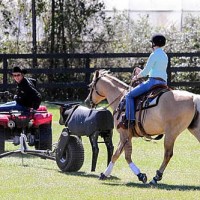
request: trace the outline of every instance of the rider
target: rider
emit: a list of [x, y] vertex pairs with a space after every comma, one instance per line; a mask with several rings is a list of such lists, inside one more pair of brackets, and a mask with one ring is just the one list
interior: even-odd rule
[[153, 52], [152, 52], [147, 61], [147, 63], [144, 69], [137, 75], [132, 78], [132, 82], [142, 77], [147, 77], [148, 75], [148, 80], [140, 84], [127, 93], [126, 98], [126, 107], [125, 114], [126, 115], [122, 116], [122, 121], [118, 124], [118, 128], [128, 129], [129, 128], [133, 128], [135, 124], [135, 105], [134, 98], [148, 91], [153, 87], [151, 86], [160, 85], [166, 85], [167, 83], [167, 73], [166, 71], [168, 63], [168, 57], [161, 47], [165, 46], [166, 40], [166, 38], [161, 34], [157, 34], [153, 35], [151, 40]]
[[17, 93], [14, 97], [14, 101], [8, 102], [4, 104], [0, 105], [0, 111], [8, 111], [13, 110], [24, 111], [28, 111], [31, 109], [29, 108], [37, 109], [39, 108], [41, 101], [41, 95], [35, 86], [36, 86], [36, 80], [31, 78], [28, 78], [23, 75], [25, 75], [27, 71], [24, 69], [19, 68], [21, 67], [14, 67], [12, 71], [12, 76], [15, 81], [17, 84]]

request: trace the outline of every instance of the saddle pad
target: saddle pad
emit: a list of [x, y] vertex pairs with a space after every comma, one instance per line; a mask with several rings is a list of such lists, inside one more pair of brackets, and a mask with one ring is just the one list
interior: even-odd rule
[[157, 95], [153, 97], [151, 97], [149, 98], [148, 96], [142, 101], [140, 98], [136, 100], [136, 111], [150, 108], [158, 105], [159, 100], [162, 94], [163, 94], [168, 91], [170, 91], [165, 89], [161, 91], [159, 91], [161, 92]]
[[[159, 101], [160, 96], [164, 93], [170, 90], [169, 88], [162, 88], [162, 87], [158, 90], [154, 90], [147, 92], [149, 93], [144, 93], [144, 94], [136, 98], [135, 99], [135, 105], [136, 111], [145, 109], [153, 107], [157, 105]], [[118, 120], [122, 112], [125, 112], [126, 99], [125, 96], [124, 96], [119, 104], [119, 105], [117, 109], [118, 113], [117, 118]], [[159, 91], [155, 94], [152, 94], [152, 91]]]

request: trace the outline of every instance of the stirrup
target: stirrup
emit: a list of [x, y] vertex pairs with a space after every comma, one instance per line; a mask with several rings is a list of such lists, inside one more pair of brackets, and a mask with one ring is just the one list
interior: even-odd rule
[[126, 120], [124, 121], [119, 122], [118, 126], [117, 124], [117, 129], [122, 128], [122, 129], [126, 129], [130, 128], [130, 129], [134, 128], [135, 124], [135, 120], [129, 120], [131, 121]]

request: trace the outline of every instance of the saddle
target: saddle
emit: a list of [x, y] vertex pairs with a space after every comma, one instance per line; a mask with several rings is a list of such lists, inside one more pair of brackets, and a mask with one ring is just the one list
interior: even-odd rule
[[170, 90], [168, 86], [166, 85], [156, 85], [152, 87], [148, 92], [143, 94], [139, 96], [135, 99], [135, 105], [136, 111], [147, 109], [152, 107], [157, 106], [157, 105], [159, 101], [160, 96], [164, 93]]
[[[150, 135], [147, 134], [143, 127], [143, 123], [145, 118], [145, 112], [142, 112], [148, 109], [158, 105], [159, 100], [162, 94], [171, 90], [167, 85], [155, 85], [147, 92], [135, 98], [135, 106], [136, 110], [134, 110], [139, 112], [138, 120], [138, 126], [142, 134], [142, 136], [138, 135], [135, 129], [134, 131], [136, 134], [137, 135], [141, 137], [144, 136], [147, 138], [152, 139]], [[122, 112], [125, 112], [125, 95], [119, 104], [119, 105], [117, 109], [118, 115], [117, 114], [117, 118], [118, 120]], [[155, 139], [161, 139], [162, 134], [161, 136], [159, 136]]]

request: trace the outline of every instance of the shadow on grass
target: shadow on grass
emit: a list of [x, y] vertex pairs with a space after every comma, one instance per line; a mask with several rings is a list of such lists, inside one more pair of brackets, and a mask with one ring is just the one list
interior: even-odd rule
[[[28, 154], [26, 153], [24, 154], [20, 152], [16, 152], [18, 153], [14, 153], [3, 157], [0, 157], [0, 161], [1, 159], [3, 163], [4, 158], [12, 159], [11, 160], [11, 162], [13, 158], [17, 158], [19, 163], [18, 166], [24, 167], [37, 168], [39, 167], [47, 170], [54, 170], [55, 172], [55, 169], [54, 168], [50, 168], [43, 166], [38, 166], [38, 164], [34, 165], [34, 161], [33, 163], [28, 163], [25, 161], [40, 159], [45, 161], [46, 159], [46, 161], [55, 162], [55, 160], [52, 160], [47, 158], [41, 157], [37, 155]], [[5, 153], [9, 152], [13, 152], [11, 151], [6, 151]]]
[[[99, 179], [99, 175], [91, 173], [78, 171], [79, 172], [66, 172], [58, 171], [61, 173], [67, 175], [73, 176], [77, 176], [89, 178], [94, 178]], [[110, 176], [108, 180], [118, 180], [120, 179], [114, 176]], [[103, 180], [98, 180], [101, 181], [105, 181]]]
[[[25, 153], [24, 154], [20, 152], [16, 152], [18, 153], [15, 153], [5, 156], [1, 158], [0, 159], [7, 158], [5, 157], [16, 158], [21, 158], [30, 159], [37, 158], [46, 159], [44, 158], [39, 157], [41, 156], [33, 155]], [[5, 153], [7, 153], [6, 151]]]
[[103, 184], [113, 186], [125, 185], [124, 186], [140, 188], [148, 188], [164, 190], [172, 190], [187, 191], [196, 190], [200, 191], [200, 186], [184, 185], [176, 185], [162, 184], [158, 184], [154, 186], [153, 186], [149, 184], [137, 183], [130, 182], [125, 184], [124, 183], [120, 183], [106, 182]]

